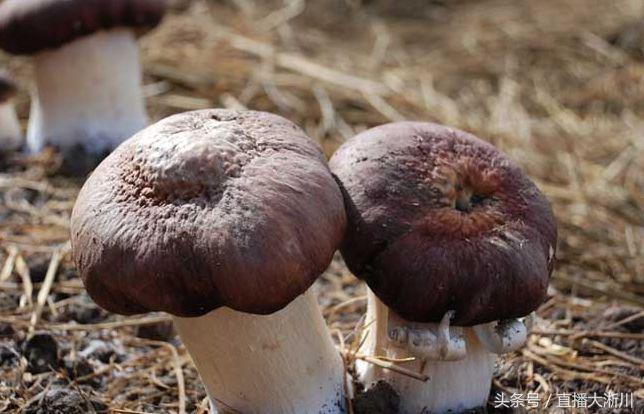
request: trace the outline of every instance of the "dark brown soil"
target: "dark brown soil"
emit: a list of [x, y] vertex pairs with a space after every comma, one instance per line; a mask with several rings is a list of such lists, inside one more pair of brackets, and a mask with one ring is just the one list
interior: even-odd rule
[[393, 414], [398, 413], [400, 398], [395, 390], [385, 381], [380, 381], [368, 390], [360, 393], [353, 399], [353, 409], [355, 414]]

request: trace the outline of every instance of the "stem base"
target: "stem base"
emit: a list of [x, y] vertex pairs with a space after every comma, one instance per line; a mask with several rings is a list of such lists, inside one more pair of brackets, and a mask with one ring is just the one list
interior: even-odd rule
[[221, 412], [229, 412], [273, 414], [344, 414], [343, 368], [341, 359], [331, 340], [314, 295], [310, 290], [283, 309], [269, 316], [245, 314], [226, 308], [220, 308], [202, 317], [192, 318], [174, 317], [175, 325], [185, 345], [193, 358], [213, 404]]
[[[368, 387], [380, 380], [386, 380], [400, 396], [400, 413], [405, 414], [454, 412], [485, 406], [489, 395], [494, 369], [495, 358], [479, 341], [472, 328], [464, 328], [463, 332], [467, 350], [465, 358], [455, 361], [415, 360], [402, 365], [407, 369], [428, 375], [430, 379], [425, 382], [361, 361], [356, 362], [359, 378]], [[410, 356], [407, 350], [395, 347], [389, 339], [387, 333], [387, 323], [389, 316], [389, 310], [369, 289], [367, 315], [365, 323], [370, 325], [364, 334], [368, 335], [360, 352], [368, 355], [383, 356], [396, 359], [406, 358]]]

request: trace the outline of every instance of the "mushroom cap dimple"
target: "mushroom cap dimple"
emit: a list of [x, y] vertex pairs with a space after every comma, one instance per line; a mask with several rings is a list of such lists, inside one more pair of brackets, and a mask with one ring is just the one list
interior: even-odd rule
[[549, 203], [527, 176], [505, 155], [491, 145], [465, 132], [430, 123], [400, 122], [381, 126], [361, 133], [344, 144], [331, 159], [330, 167], [343, 187], [348, 219], [347, 233], [341, 247], [342, 254], [353, 273], [362, 278], [386, 305], [405, 319], [420, 322], [438, 322], [450, 309], [455, 311], [453, 324], [464, 326], [523, 316], [531, 312], [545, 299], [549, 278], [553, 268], [557, 236], [556, 222]]
[[122, 144], [100, 164], [82, 188], [72, 214], [71, 237], [74, 259], [89, 294], [102, 307], [121, 314], [164, 311], [180, 316], [199, 316], [223, 305], [247, 313], [269, 314], [281, 309], [306, 290], [327, 267], [341, 241], [346, 224], [342, 195], [327, 166], [320, 148], [292, 123], [276, 115], [253, 111], [203, 110], [172, 116], [149, 127]]
[[118, 27], [128, 27], [144, 32], [156, 26], [162, 19], [167, 8], [167, 0], [5, 0], [0, 5], [0, 48], [12, 54], [32, 54], [43, 50], [57, 48], [78, 38], [92, 34], [101, 30], [106, 30]]

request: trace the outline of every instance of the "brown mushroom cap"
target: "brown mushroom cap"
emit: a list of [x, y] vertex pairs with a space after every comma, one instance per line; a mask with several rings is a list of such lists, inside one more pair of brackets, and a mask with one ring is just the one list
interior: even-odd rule
[[4, 103], [15, 96], [17, 92], [17, 87], [13, 80], [4, 72], [0, 71], [0, 103]]
[[553, 268], [557, 236], [556, 223], [549, 203], [522, 171], [505, 155], [489, 144], [467, 133], [435, 124], [406, 122], [385, 125], [363, 132], [343, 145], [330, 161], [330, 167], [343, 186], [348, 218], [348, 231], [340, 250], [349, 267], [358, 277], [363, 278], [374, 292], [386, 305], [405, 319], [421, 322], [437, 322], [450, 310], [456, 310], [453, 324], [464, 326], [523, 316], [535, 309], [545, 298], [549, 277]]
[[155, 27], [161, 20], [167, 8], [166, 0], [5, 0], [0, 5], [0, 48], [12, 54], [31, 54], [47, 49], [57, 48], [78, 38], [92, 34], [98, 31], [119, 27], [129, 27], [144, 31]]
[[149, 127], [122, 144], [98, 166], [81, 190], [71, 217], [71, 238], [75, 262], [90, 296], [102, 307], [121, 314], [164, 311], [181, 316], [199, 316], [221, 306], [248, 313], [269, 314], [282, 308], [307, 289], [328, 265], [343, 236], [346, 220], [342, 195], [327, 166], [320, 148], [292, 123], [276, 115], [254, 111], [204, 110], [172, 116]]

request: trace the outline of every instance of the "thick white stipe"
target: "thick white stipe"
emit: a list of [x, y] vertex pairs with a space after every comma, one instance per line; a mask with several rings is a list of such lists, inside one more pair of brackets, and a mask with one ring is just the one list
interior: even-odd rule
[[221, 308], [197, 318], [174, 318], [175, 325], [183, 342], [191, 355], [213, 404], [221, 412], [259, 413], [266, 414], [295, 414], [344, 413], [343, 366], [339, 354], [333, 344], [313, 293], [311, 289], [282, 310], [267, 316], [252, 315], [225, 308]]
[[[485, 406], [490, 390], [494, 370], [495, 356], [486, 349], [473, 328], [458, 328], [446, 326], [445, 320], [439, 324], [429, 324], [406, 322], [407, 329], [412, 332], [426, 332], [423, 337], [431, 337], [423, 346], [409, 347], [401, 346], [401, 342], [392, 340], [388, 332], [389, 321], [393, 320], [394, 328], [401, 326], [404, 320], [390, 315], [390, 311], [369, 289], [367, 314], [365, 322], [368, 326], [364, 333], [368, 335], [360, 352], [365, 354], [399, 359], [415, 356], [416, 360], [401, 365], [407, 369], [427, 375], [431, 378], [425, 382], [361, 361], [356, 362], [359, 377], [367, 387], [380, 380], [385, 380], [397, 391], [401, 399], [400, 414], [417, 414], [422, 412], [441, 413], [451, 410], [455, 412], [471, 408]], [[465, 345], [464, 351], [460, 345], [462, 339]]]
[[141, 71], [138, 46], [134, 34], [126, 28], [100, 32], [78, 39], [58, 49], [39, 53], [35, 58], [35, 73], [36, 89], [34, 93], [27, 137], [27, 146], [30, 153], [39, 152], [45, 145], [52, 145], [64, 152], [81, 146], [88, 154], [102, 154], [112, 149], [147, 125], [147, 119], [141, 85]]
[[0, 105], [0, 152], [13, 151], [18, 150], [21, 146], [23, 142], [23, 138], [20, 126], [13, 103], [10, 100], [1, 104]]

